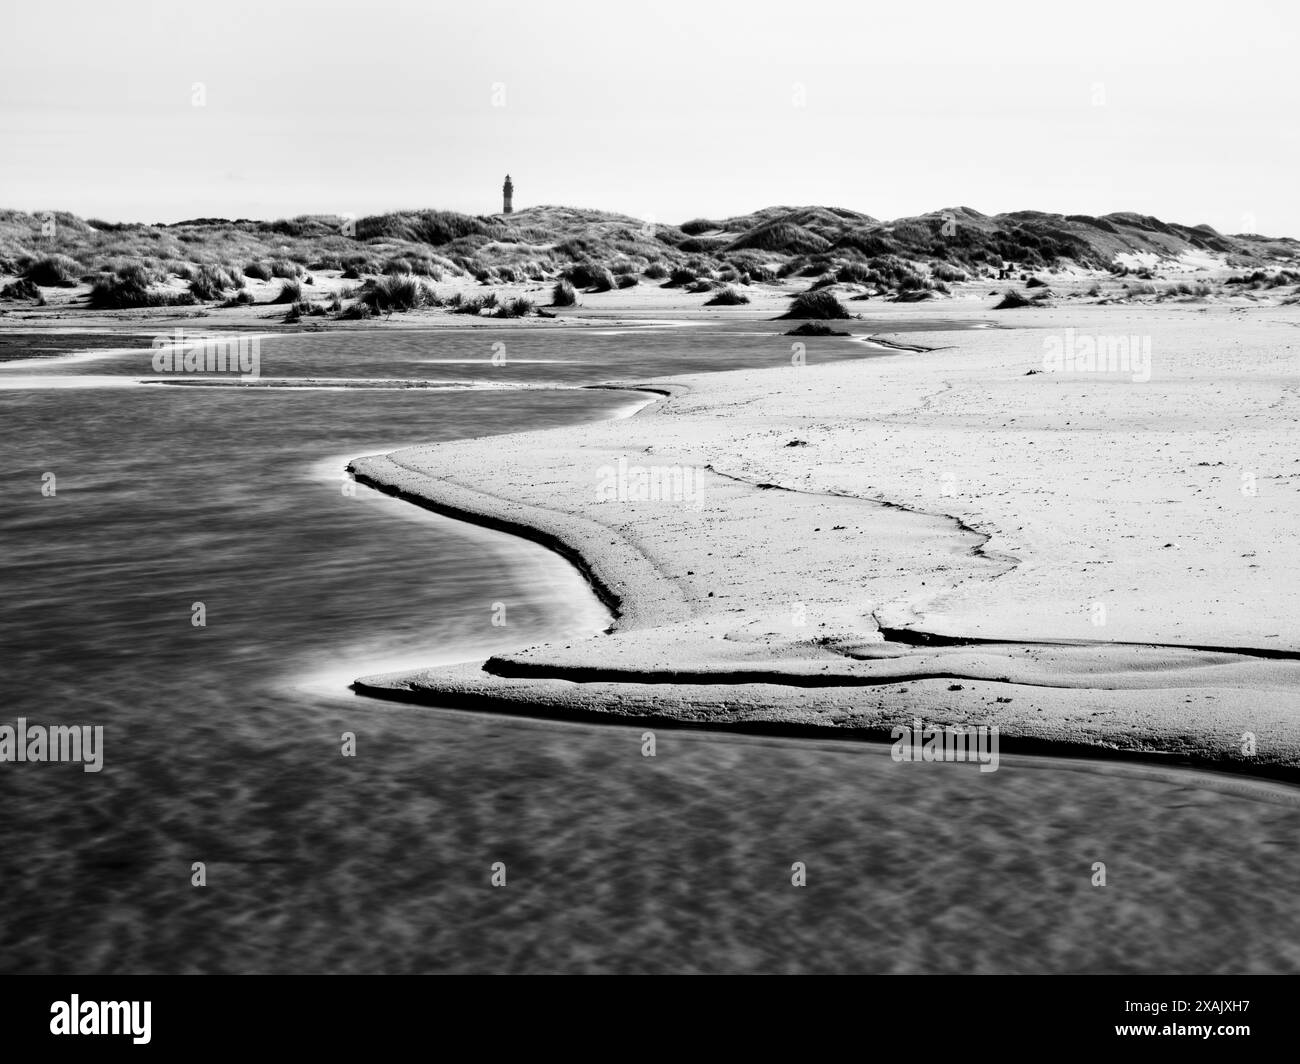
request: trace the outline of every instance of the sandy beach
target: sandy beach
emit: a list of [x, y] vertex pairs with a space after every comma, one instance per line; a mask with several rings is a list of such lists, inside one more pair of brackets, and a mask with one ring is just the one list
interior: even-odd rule
[[[618, 618], [610, 633], [408, 675], [361, 678], [360, 691], [409, 700], [566, 717], [884, 738], [914, 717], [941, 724], [998, 725], [1006, 749], [1159, 757], [1294, 779], [1299, 762], [1300, 616], [1292, 602], [1298, 562], [1285, 548], [1300, 524], [1295, 454], [1297, 309], [1163, 306], [1036, 308], [1022, 317], [962, 306], [961, 316], [987, 318], [992, 328], [914, 333], [874, 338], [928, 349], [819, 366], [818, 339], [792, 340], [770, 321], [773, 369], [615, 382], [658, 397], [632, 417], [530, 434], [416, 447], [352, 462], [357, 479], [443, 512], [527, 535], [561, 551], [579, 566]], [[1133, 362], [1101, 373], [1085, 360], [1061, 370], [1050, 358], [1119, 336], [1132, 343]]]

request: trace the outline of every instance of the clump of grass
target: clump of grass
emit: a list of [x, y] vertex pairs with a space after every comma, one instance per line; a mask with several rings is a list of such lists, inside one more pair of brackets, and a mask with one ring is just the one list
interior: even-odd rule
[[622, 274], [617, 277], [616, 285], [618, 289], [627, 289], [638, 285], [639, 283], [637, 276], [630, 274]]
[[1015, 290], [1008, 290], [1004, 295], [1001, 301], [991, 309], [1012, 309], [1024, 307], [1032, 305], [1033, 301], [1028, 298], [1021, 293]]
[[652, 280], [659, 280], [669, 277], [669, 272], [668, 268], [663, 262], [653, 262], [647, 266], [643, 272], [643, 276]]
[[255, 303], [255, 299], [251, 293], [245, 289], [240, 289], [231, 297], [222, 304], [222, 308], [231, 308], [246, 305], [251, 305]]
[[374, 316], [374, 312], [367, 303], [358, 300], [340, 311], [337, 316], [339, 320], [368, 320]]
[[367, 282], [361, 289], [358, 297], [361, 302], [369, 306], [375, 313], [413, 310], [423, 306], [441, 306], [441, 301], [431, 289], [413, 274], [386, 275], [376, 280]]
[[253, 261], [246, 264], [244, 268], [244, 274], [257, 280], [268, 281], [273, 277], [270, 268], [261, 262]]
[[562, 276], [577, 288], [590, 288], [600, 291], [609, 291], [614, 284], [611, 272], [603, 266], [589, 261], [583, 261], [574, 264], [565, 270]]
[[41, 299], [42, 295], [38, 286], [28, 278], [22, 278], [3, 287], [0, 291], [0, 299], [11, 300], [18, 300]]
[[704, 306], [731, 306], [747, 304], [751, 301], [748, 296], [735, 290], [731, 285], [727, 285], [715, 292], [713, 297], [705, 302]]
[[877, 279], [875, 273], [866, 264], [854, 262], [841, 265], [834, 276], [835, 280], [841, 283], [852, 283], [865, 284], [874, 283]]
[[83, 267], [69, 256], [57, 254], [39, 259], [29, 265], [24, 274], [26, 279], [41, 287], [75, 287], [78, 282], [78, 278], [83, 272]]
[[683, 266], [672, 268], [668, 276], [668, 280], [663, 287], [683, 287], [699, 280], [699, 275], [694, 269]]
[[299, 264], [287, 259], [276, 259], [270, 265], [270, 272], [273, 277], [295, 280], [301, 277], [304, 272]]
[[220, 266], [202, 265], [193, 272], [189, 282], [189, 291], [198, 301], [211, 301], [221, 299], [229, 288], [241, 289], [244, 284], [243, 279], [230, 273]]
[[574, 306], [576, 302], [576, 291], [572, 283], [567, 280], [562, 279], [555, 284], [552, 293], [552, 306], [565, 307]]
[[490, 293], [485, 296], [471, 298], [467, 299], [463, 298], [452, 303], [451, 308], [453, 314], [479, 315], [486, 309], [492, 309], [496, 305], [495, 293]]
[[278, 294], [272, 302], [276, 304], [295, 304], [302, 301], [302, 286], [295, 278], [283, 282]]
[[810, 321], [802, 324], [786, 332], [786, 336], [812, 336], [816, 337], [827, 336], [850, 336], [851, 333], [835, 330], [826, 325]]
[[851, 317], [849, 312], [832, 293], [824, 290], [806, 291], [793, 298], [789, 311], [781, 317], [793, 319], [847, 319]]
[[1026, 288], [1048, 287], [1046, 282], [1035, 276], [1031, 276], [1025, 283]]
[[134, 264], [120, 267], [116, 273], [103, 275], [94, 282], [90, 296], [90, 305], [98, 309], [126, 309], [148, 307], [193, 305], [196, 299], [189, 293], [159, 292], [151, 290], [152, 274], [141, 265]]
[[533, 311], [533, 303], [525, 298], [519, 297], [504, 302], [497, 308], [496, 316], [501, 318], [527, 317]]
[[689, 293], [696, 294], [706, 293], [714, 290], [718, 286], [710, 279], [701, 278], [685, 286], [685, 291]]

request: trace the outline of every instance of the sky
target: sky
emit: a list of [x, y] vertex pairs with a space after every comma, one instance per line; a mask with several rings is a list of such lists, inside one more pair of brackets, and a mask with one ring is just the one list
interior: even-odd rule
[[498, 211], [504, 175], [513, 175], [516, 208], [548, 203], [600, 208], [659, 222], [734, 215], [777, 204], [842, 206], [887, 220], [962, 205], [989, 213], [1026, 209], [1098, 215], [1123, 209], [1230, 232], [1300, 237], [1297, 43], [1300, 5], [1269, 0], [1232, 7], [1209, 2], [969, 3], [786, 2], [705, 0], [429, 3], [415, 0], [170, 2], [61, 0], [57, 3], [6, 3], [0, 17], [0, 207], [63, 211], [110, 220], [170, 221], [203, 216], [273, 218], [316, 213], [348, 216], [426, 207], [481, 213]]

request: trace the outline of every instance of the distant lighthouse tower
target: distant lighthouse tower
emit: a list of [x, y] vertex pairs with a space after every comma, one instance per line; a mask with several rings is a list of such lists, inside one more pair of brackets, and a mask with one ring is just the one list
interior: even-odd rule
[[512, 213], [513, 208], [512, 203], [514, 186], [509, 174], [507, 174], [503, 186], [503, 213], [508, 214]]

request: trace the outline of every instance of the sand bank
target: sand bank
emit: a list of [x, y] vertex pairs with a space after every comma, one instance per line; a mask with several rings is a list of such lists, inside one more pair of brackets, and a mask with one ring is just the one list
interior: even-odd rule
[[[412, 448], [352, 463], [357, 478], [441, 511], [519, 533], [552, 546], [576, 562], [618, 617], [610, 634], [498, 655], [485, 663], [361, 680], [360, 689], [389, 697], [561, 716], [879, 736], [917, 716], [935, 723], [998, 724], [1005, 748], [1167, 755], [1265, 774], [1295, 776], [1300, 765], [1300, 563], [1291, 546], [1300, 527], [1298, 308], [1243, 312], [1211, 306], [1041, 308], [986, 316], [998, 329], [882, 337], [932, 350], [818, 365], [816, 339], [803, 340], [805, 365], [623, 383], [667, 394], [633, 417], [549, 431]], [[1063, 372], [1048, 365], [1053, 352], [1116, 349], [1119, 338], [1148, 361], [1102, 372], [1082, 358]], [[780, 323], [767, 323], [775, 353], [791, 350]]]

